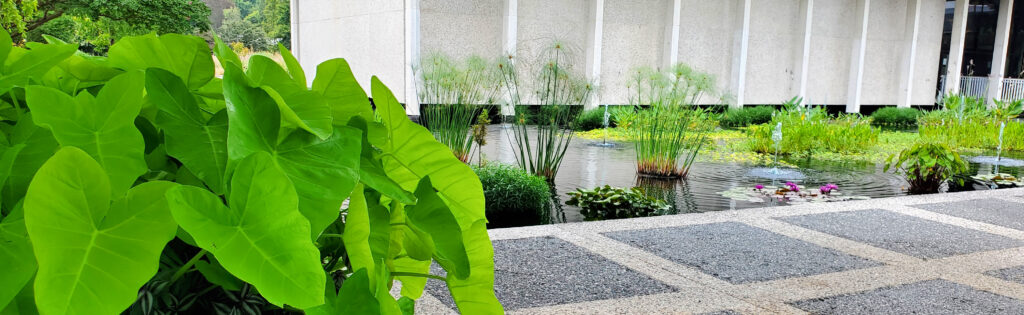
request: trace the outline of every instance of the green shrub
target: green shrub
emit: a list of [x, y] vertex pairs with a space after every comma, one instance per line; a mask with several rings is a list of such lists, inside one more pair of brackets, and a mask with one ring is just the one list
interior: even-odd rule
[[962, 178], [958, 176], [968, 171], [968, 166], [957, 153], [944, 144], [932, 143], [920, 143], [909, 149], [901, 151], [898, 156], [892, 155], [886, 161], [885, 172], [891, 168], [904, 175], [909, 184], [911, 193], [933, 193], [938, 192], [940, 185], [947, 180], [955, 179], [959, 185], [963, 184]]
[[776, 151], [772, 137], [776, 125], [782, 123], [782, 140], [779, 149], [779, 154], [812, 154], [816, 152], [845, 153], [859, 153], [867, 150], [877, 143], [880, 130], [871, 126], [867, 120], [858, 115], [842, 115], [838, 117], [829, 117], [822, 108], [806, 107], [797, 107], [778, 112], [769, 124], [751, 126], [746, 130], [752, 151], [770, 154]]
[[746, 107], [739, 109], [730, 109], [723, 113], [721, 118], [720, 125], [724, 127], [745, 127], [751, 125], [764, 124], [770, 122], [772, 118], [772, 113], [776, 111], [773, 107], [767, 106], [758, 106], [756, 107]]
[[[604, 117], [606, 109], [602, 107], [593, 109], [585, 110], [578, 114], [573, 121], [572, 128], [577, 131], [587, 131], [595, 129], [599, 129], [604, 127]], [[613, 127], [611, 121], [609, 121], [609, 127]]]
[[571, 198], [566, 204], [580, 207], [580, 211], [586, 220], [595, 220], [625, 218], [644, 217], [664, 214], [671, 210], [671, 206], [664, 201], [650, 196], [641, 187], [634, 187], [627, 190], [620, 188], [614, 188], [606, 185], [589, 190], [578, 189], [568, 193]]
[[916, 127], [918, 118], [921, 114], [919, 110], [912, 108], [885, 107], [876, 111], [871, 116], [871, 125], [879, 127], [892, 127], [901, 128]]
[[474, 168], [483, 186], [486, 203], [486, 216], [488, 220], [488, 228], [524, 226], [550, 223], [551, 195], [549, 187], [544, 179], [517, 168], [509, 165], [492, 163], [482, 167]]
[[[990, 118], [980, 117], [967, 117], [963, 121], [955, 120], [922, 120], [918, 130], [921, 138], [928, 141], [942, 143], [954, 148], [962, 149], [969, 148], [996, 150], [999, 146], [999, 139], [1000, 127], [1003, 122], [996, 121]], [[1024, 122], [1011, 120], [1004, 123], [1002, 149], [1008, 151], [1024, 151]]]

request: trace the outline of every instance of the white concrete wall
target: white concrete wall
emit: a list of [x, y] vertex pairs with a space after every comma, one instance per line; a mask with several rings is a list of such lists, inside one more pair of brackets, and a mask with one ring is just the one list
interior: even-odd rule
[[[405, 95], [405, 1], [352, 1], [302, 0], [297, 13], [299, 59], [311, 75], [318, 63], [331, 58], [344, 57], [349, 61], [358, 79], [367, 88], [370, 76], [376, 74], [404, 101]], [[632, 69], [638, 66], [664, 67], [668, 62], [666, 44], [670, 41], [673, 0], [604, 0], [600, 69], [601, 104], [627, 104], [626, 84]], [[798, 69], [802, 54], [802, 31], [801, 0], [753, 0], [751, 12], [744, 100], [748, 104], [777, 104], [799, 93]], [[460, 58], [475, 54], [489, 58], [502, 54], [505, 0], [419, 0], [420, 53], [438, 51]], [[857, 25], [856, 0], [814, 0], [806, 98], [816, 104], [844, 105], [848, 99], [851, 59]], [[721, 92], [729, 92], [742, 16], [742, 0], [681, 0], [677, 60], [714, 76]], [[594, 43], [587, 40], [594, 22], [593, 0], [518, 0], [516, 37], [518, 65], [527, 73], [531, 73], [546, 46], [556, 39], [570, 46], [576, 56], [575, 69], [581, 74], [587, 69], [586, 58]], [[899, 99], [907, 28], [907, 0], [874, 0], [870, 7], [861, 104], [867, 105], [895, 105]], [[931, 105], [934, 101], [944, 9], [943, 1], [924, 0], [922, 4], [915, 62], [912, 101], [913, 105]], [[717, 97], [706, 97], [701, 103], [720, 103]], [[524, 88], [530, 88], [531, 75], [524, 74]]]
[[420, 17], [421, 41], [421, 51], [424, 55], [433, 52], [440, 52], [456, 58], [463, 58], [474, 55], [490, 59], [497, 58], [502, 52], [502, 24], [503, 0], [422, 0]]
[[626, 83], [631, 79], [632, 70], [641, 66], [656, 68], [666, 63], [663, 50], [665, 38], [666, 25], [671, 23], [669, 12], [672, 8], [672, 0], [605, 0], [605, 11], [603, 30], [601, 70], [601, 102], [607, 104], [627, 104], [628, 100]]
[[298, 13], [299, 39], [299, 59], [311, 82], [318, 64], [328, 59], [343, 58], [347, 60], [355, 76], [366, 92], [370, 95], [370, 77], [376, 74], [393, 92], [399, 100], [404, 102], [405, 88], [405, 70], [404, 1], [346, 1], [324, 0], [301, 0]]

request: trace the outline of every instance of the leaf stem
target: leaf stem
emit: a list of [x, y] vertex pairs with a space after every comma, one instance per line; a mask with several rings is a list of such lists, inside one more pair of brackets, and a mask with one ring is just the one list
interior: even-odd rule
[[439, 276], [435, 275], [418, 273], [410, 272], [391, 272], [390, 274], [393, 276], [404, 276], [421, 277], [439, 280], [444, 281], [446, 281], [446, 278]]
[[12, 101], [14, 108], [15, 106], [15, 111], [17, 119], [20, 121], [21, 117], [21, 109], [19, 103], [13, 89], [13, 87], [8, 93]]
[[171, 280], [172, 283], [175, 282], [191, 269], [198, 260], [206, 255], [208, 252], [204, 249], [199, 252], [195, 255], [181, 267], [175, 273], [172, 277]]

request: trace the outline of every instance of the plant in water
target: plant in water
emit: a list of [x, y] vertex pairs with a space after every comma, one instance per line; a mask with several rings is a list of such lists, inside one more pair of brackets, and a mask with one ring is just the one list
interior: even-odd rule
[[544, 179], [513, 166], [495, 163], [490, 163], [474, 168], [483, 186], [487, 208], [488, 228], [495, 228], [546, 224], [550, 223], [552, 206], [551, 197], [552, 191]]
[[[684, 64], [676, 64], [668, 74], [643, 68], [636, 70], [634, 81], [630, 84], [631, 98], [638, 110], [629, 128], [637, 156], [637, 172], [643, 175], [677, 178], [683, 178], [687, 176], [701, 148], [705, 144], [708, 133], [716, 127], [715, 121], [708, 112], [692, 106], [701, 96], [711, 90], [708, 76], [695, 71]], [[639, 109], [639, 105], [651, 105], [645, 109]]]
[[[795, 98], [786, 102], [783, 110], [776, 112], [770, 123], [761, 125], [750, 126], [746, 131], [748, 137], [750, 149], [755, 152], [767, 154], [779, 153], [788, 155], [799, 154], [810, 156], [817, 152], [828, 153], [858, 153], [865, 152], [877, 143], [880, 132], [879, 128], [873, 128], [868, 120], [857, 114], [848, 114], [835, 117], [830, 117], [822, 107], [810, 106], [802, 103], [801, 99]], [[774, 129], [781, 123], [784, 135], [778, 148], [773, 140]]]
[[874, 112], [871, 116], [871, 125], [879, 127], [896, 128], [911, 128], [916, 127], [918, 118], [921, 114], [919, 110], [911, 108], [885, 107]]
[[781, 186], [773, 186], [757, 185], [752, 189], [744, 187], [737, 187], [721, 193], [722, 196], [735, 200], [759, 203], [769, 201], [792, 203], [815, 202], [830, 202], [852, 200], [864, 200], [870, 198], [861, 196], [846, 196], [839, 192], [839, 186], [832, 183], [825, 184], [816, 189], [810, 189], [792, 182], [787, 182]]
[[[0, 154], [7, 163], [0, 177], [0, 267], [5, 275], [0, 284], [0, 313], [162, 314], [231, 312], [400, 314], [412, 309], [430, 277], [446, 282], [459, 310], [477, 315], [503, 313], [493, 291], [493, 249], [487, 235], [483, 189], [470, 168], [459, 161], [425, 129], [410, 121], [392, 93], [375, 78], [370, 81], [375, 111], [343, 58], [321, 62], [311, 88], [296, 59], [279, 45], [285, 66], [263, 56], [252, 57], [245, 72], [239, 58], [218, 38], [213, 51], [225, 69], [223, 79], [215, 78], [213, 57], [203, 38], [173, 34], [126, 37], [110, 47], [109, 57], [88, 57], [75, 53], [76, 45], [32, 43], [14, 48], [7, 33], [0, 33], [0, 96], [3, 121]], [[388, 292], [395, 280], [403, 282], [399, 300]], [[447, 272], [445, 276], [431, 275], [434, 262]]]
[[724, 127], [745, 127], [751, 125], [764, 124], [770, 122], [775, 111], [774, 107], [766, 106], [758, 106], [754, 107], [746, 107], [739, 109], [728, 109], [721, 115], [720, 125]]
[[955, 180], [959, 185], [963, 185], [963, 179], [957, 176], [968, 172], [968, 165], [959, 155], [944, 144], [932, 143], [919, 143], [911, 148], [901, 151], [898, 156], [892, 154], [886, 161], [885, 171], [892, 169], [903, 174], [909, 184], [909, 192], [914, 193], [933, 193], [938, 192], [941, 184], [949, 180]]
[[453, 154], [463, 162], [469, 161], [474, 142], [471, 130], [474, 121], [481, 109], [480, 104], [494, 104], [498, 89], [498, 78], [495, 69], [483, 58], [472, 56], [461, 62], [457, 62], [442, 54], [434, 53], [421, 60], [417, 70], [419, 78], [419, 96], [424, 108], [422, 117], [424, 124], [434, 135], [436, 139], [450, 148]]
[[[604, 127], [604, 122], [606, 109], [601, 107], [583, 111], [580, 113], [573, 119], [572, 128], [577, 131], [587, 131]], [[609, 122], [610, 126], [611, 122]]]
[[644, 217], [664, 214], [671, 210], [671, 206], [664, 201], [648, 195], [643, 188], [635, 187], [629, 189], [615, 188], [606, 185], [589, 190], [578, 189], [567, 194], [571, 197], [565, 204], [580, 207], [580, 213], [588, 220], [595, 220], [625, 218]]
[[565, 127], [570, 126], [572, 107], [585, 105], [595, 87], [573, 68], [575, 54], [565, 43], [555, 42], [543, 51], [539, 59], [545, 61], [540, 66], [533, 81], [534, 87], [533, 101], [539, 103], [538, 122], [534, 129], [530, 127], [523, 94], [521, 95], [519, 65], [510, 58], [504, 58], [498, 63], [509, 102], [516, 109], [511, 131], [512, 135], [514, 156], [519, 167], [529, 172], [546, 178], [549, 182], [553, 182], [573, 136], [573, 130]]

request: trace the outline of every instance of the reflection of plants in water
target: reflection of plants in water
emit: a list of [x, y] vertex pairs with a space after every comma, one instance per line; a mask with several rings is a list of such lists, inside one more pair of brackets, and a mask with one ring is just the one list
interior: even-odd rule
[[689, 213], [698, 212], [697, 207], [697, 203], [691, 191], [687, 180], [683, 179], [670, 179], [642, 176], [638, 176], [636, 182], [636, 186], [640, 187], [653, 197], [664, 200], [672, 207], [667, 214]]
[[550, 192], [552, 207], [555, 210], [551, 212], [551, 223], [564, 223], [568, 222], [566, 216], [562, 202], [560, 197], [555, 186], [553, 185], [549, 185], [551, 193]]

